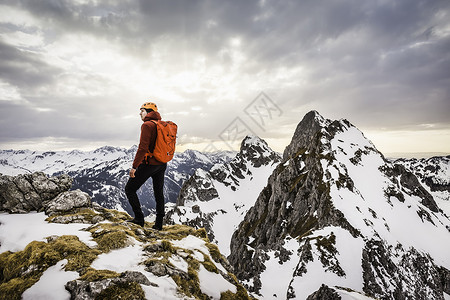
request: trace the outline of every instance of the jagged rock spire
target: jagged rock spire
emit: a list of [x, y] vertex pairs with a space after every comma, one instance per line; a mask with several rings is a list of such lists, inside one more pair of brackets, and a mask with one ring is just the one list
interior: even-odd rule
[[331, 121], [324, 118], [316, 111], [312, 110], [305, 115], [301, 121], [297, 126], [294, 134], [290, 143], [284, 151], [283, 156], [283, 161], [287, 160], [288, 158], [294, 156], [298, 149], [303, 148], [310, 144], [316, 133], [322, 129], [325, 126], [331, 122]]

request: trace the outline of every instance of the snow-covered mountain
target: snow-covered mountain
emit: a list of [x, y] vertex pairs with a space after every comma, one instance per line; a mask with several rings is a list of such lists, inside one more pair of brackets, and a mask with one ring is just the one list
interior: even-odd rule
[[450, 155], [443, 157], [437, 157], [417, 159], [398, 159], [393, 162], [395, 163], [404, 165], [408, 170], [415, 174], [422, 184], [433, 197], [437, 204], [441, 208], [446, 212], [450, 212]]
[[254, 204], [259, 193], [267, 183], [267, 179], [281, 159], [280, 155], [272, 150], [263, 139], [253, 136], [247, 136], [241, 143], [240, 151], [230, 162], [223, 164], [217, 164], [208, 172], [198, 168], [193, 176], [184, 183], [175, 206], [167, 214], [167, 221], [178, 224], [184, 224], [198, 228], [205, 228], [211, 241], [217, 243], [223, 254], [227, 256], [230, 252], [229, 247], [232, 235], [247, 212]]
[[[80, 189], [88, 193], [94, 201], [107, 208], [112, 208], [122, 211], [132, 212], [124, 192], [124, 187], [128, 179], [128, 175], [137, 147], [135, 146], [127, 149], [106, 146], [92, 151], [67, 151], [50, 152], [22, 150], [0, 150], [0, 173], [7, 175], [27, 174], [34, 172], [43, 172], [49, 175], [67, 174], [74, 179], [73, 189]], [[228, 162], [236, 153], [227, 151], [212, 153], [203, 153], [192, 150], [187, 150], [181, 153], [177, 152], [172, 161], [168, 163], [168, 168], [166, 172], [164, 193], [167, 202], [175, 202], [183, 182], [189, 178], [198, 167], [208, 171], [214, 164]], [[138, 192], [146, 216], [155, 206], [151, 181], [150, 179]]]
[[379, 299], [442, 299], [450, 297], [450, 225], [449, 212], [440, 207], [414, 174], [407, 170], [403, 165], [390, 163], [359, 130], [346, 120], [330, 121], [313, 110], [307, 114], [299, 124], [289, 145], [284, 151], [283, 160], [270, 176], [267, 184], [233, 235], [229, 259], [239, 279], [243, 280], [247, 288], [261, 299], [304, 299], [313, 294], [333, 293], [342, 297], [373, 297]]

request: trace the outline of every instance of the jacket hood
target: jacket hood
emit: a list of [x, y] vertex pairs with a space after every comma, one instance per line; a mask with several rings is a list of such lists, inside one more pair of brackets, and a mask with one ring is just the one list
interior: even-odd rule
[[144, 122], [152, 120], [161, 120], [161, 116], [160, 116], [159, 112], [152, 111], [150, 112], [145, 116], [144, 121]]

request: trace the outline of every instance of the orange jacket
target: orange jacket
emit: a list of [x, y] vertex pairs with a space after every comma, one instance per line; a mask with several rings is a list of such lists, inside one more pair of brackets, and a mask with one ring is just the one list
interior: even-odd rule
[[[155, 146], [157, 131], [156, 124], [150, 120], [161, 120], [161, 115], [157, 112], [152, 111], [147, 114], [141, 127], [140, 141], [132, 166], [135, 170], [144, 160], [145, 155], [149, 150], [153, 153]], [[151, 157], [148, 161], [148, 164], [153, 165], [161, 165], [164, 163], [158, 162], [155, 158]]]

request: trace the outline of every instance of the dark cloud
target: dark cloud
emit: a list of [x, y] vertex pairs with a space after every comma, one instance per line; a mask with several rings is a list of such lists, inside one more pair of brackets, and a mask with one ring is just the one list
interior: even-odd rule
[[39, 87], [39, 86], [51, 84], [55, 81], [55, 77], [60, 71], [60, 69], [47, 63], [37, 54], [18, 49], [5, 43], [0, 38], [0, 78], [12, 85], [25, 89]]
[[[245, 83], [254, 78], [261, 81], [261, 90], [274, 90], [278, 101], [287, 112], [305, 107], [317, 109], [327, 117], [351, 119], [357, 125], [369, 127], [412, 128], [418, 124], [431, 123], [450, 125], [450, 37], [447, 31], [449, 27], [450, 4], [449, 0], [400, 0], [396, 1], [360, 0], [329, 1], [325, 4], [315, 0], [265, 1], [147, 0], [133, 1], [96, 1], [78, 5], [76, 1], [22, 0], [4, 2], [26, 10], [41, 22], [46, 39], [56, 40], [67, 33], [81, 33], [105, 40], [121, 49], [123, 56], [140, 57], [143, 67], [149, 66], [156, 44], [163, 42], [168, 53], [157, 53], [170, 64], [176, 61], [184, 62], [188, 69], [195, 55], [205, 56], [207, 66], [220, 64], [226, 72], [233, 72], [235, 59], [230, 49], [230, 38], [240, 38], [242, 43], [238, 48], [247, 59], [238, 66], [238, 72], [231, 81], [238, 88], [245, 88]], [[82, 126], [78, 125], [75, 116], [64, 119], [58, 113], [71, 109], [76, 100], [69, 98], [52, 98], [47, 95], [34, 95], [33, 91], [42, 86], [50, 87], [56, 81], [71, 75], [61, 75], [61, 69], [46, 62], [40, 53], [14, 47], [0, 40], [0, 79], [20, 89], [30, 102], [52, 110], [35, 113], [39, 126], [30, 131], [26, 129], [32, 124], [23, 121], [17, 130], [17, 134], [42, 136], [46, 134], [75, 136], [79, 138], [99, 137], [88, 128], [98, 128], [100, 136], [108, 136], [108, 128], [91, 121], [93, 112], [97, 112], [94, 104], [80, 106]], [[204, 110], [202, 118], [216, 114], [218, 105], [202, 105], [214, 91], [215, 85], [205, 83], [203, 89], [191, 94], [175, 86], [173, 91]], [[2, 103], [3, 127], [21, 116], [17, 106]], [[108, 85], [101, 77], [78, 75], [76, 80]], [[54, 127], [62, 123], [68, 128], [64, 134]], [[282, 77], [282, 72], [287, 72], [286, 79], [271, 78], [272, 74]], [[297, 68], [302, 70], [296, 75], [288, 75]], [[85, 97], [85, 101], [99, 101], [94, 97]], [[253, 91], [240, 91], [246, 98]], [[227, 123], [227, 118], [220, 114], [221, 123]], [[300, 116], [289, 121], [295, 123], [301, 120]], [[14, 135], [5, 131], [2, 138]], [[23, 31], [31, 28], [15, 28]]]

